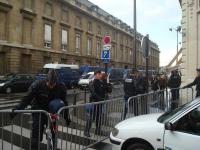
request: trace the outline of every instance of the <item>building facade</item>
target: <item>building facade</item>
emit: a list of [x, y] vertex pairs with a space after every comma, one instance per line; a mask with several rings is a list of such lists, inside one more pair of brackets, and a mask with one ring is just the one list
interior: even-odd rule
[[[43, 64], [55, 62], [58, 63], [100, 66], [103, 66], [101, 59], [101, 52], [103, 48], [103, 37], [106, 35], [110, 35], [112, 40], [111, 45], [111, 60], [109, 65], [115, 67], [121, 67], [128, 66], [130, 69], [133, 65], [133, 29], [125, 23], [109, 14], [97, 6], [86, 0], [16, 0], [0, 0], [0, 74], [3, 74], [11, 72], [22, 73], [35, 73], [42, 69]], [[150, 69], [155, 69], [156, 71], [159, 67], [159, 49], [157, 45], [151, 41], [150, 44], [150, 49], [151, 53], [149, 59], [149, 63]], [[140, 68], [144, 68], [145, 64], [140, 44], [141, 44], [142, 35], [138, 33], [137, 36], [137, 51], [136, 55], [137, 61], [137, 66]]]
[[194, 79], [196, 75], [196, 68], [200, 68], [200, 42], [200, 0], [179, 0], [181, 5], [182, 11], [182, 58], [182, 62], [183, 62], [181, 66], [183, 78], [183, 84], [186, 84], [194, 80]]

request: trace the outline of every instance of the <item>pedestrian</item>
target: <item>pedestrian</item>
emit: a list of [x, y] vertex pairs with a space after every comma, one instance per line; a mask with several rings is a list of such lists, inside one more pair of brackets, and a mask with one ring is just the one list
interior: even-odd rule
[[188, 88], [193, 86], [196, 85], [196, 97], [199, 97], [200, 95], [200, 68], [198, 68], [196, 69], [197, 73], [195, 80], [191, 83], [183, 87], [184, 88]]
[[160, 109], [164, 110], [165, 108], [165, 92], [167, 89], [167, 78], [165, 74], [163, 73], [160, 74], [159, 83], [159, 91], [160, 89], [159, 93], [160, 97], [159, 95], [160, 99], [159, 100], [159, 105]]
[[160, 82], [160, 76], [161, 75], [157, 74], [152, 78], [151, 85], [151, 89], [152, 89], [154, 93], [153, 94], [153, 98], [152, 96], [153, 100], [151, 101], [155, 102], [159, 100], [160, 94], [158, 90], [160, 89], [159, 80]]
[[[90, 130], [92, 125], [92, 121], [95, 120], [96, 127], [95, 132], [96, 135], [102, 135], [101, 129], [102, 119], [102, 115], [103, 105], [102, 103], [100, 104], [91, 104], [87, 106], [86, 105], [87, 112], [87, 116], [86, 127], [84, 131], [84, 135], [88, 137], [90, 137]], [[89, 83], [90, 97], [90, 103], [96, 102], [100, 102], [105, 100], [106, 98], [106, 93], [109, 91], [106, 91], [105, 84], [102, 80], [102, 75], [101, 71], [95, 71], [94, 75], [95, 77], [95, 79]]]
[[[44, 110], [50, 112], [51, 110], [54, 111], [59, 109], [55, 106], [68, 106], [68, 102], [66, 100], [66, 88], [64, 84], [60, 82], [59, 81], [56, 71], [53, 69], [49, 71], [45, 80], [37, 80], [30, 86], [26, 96], [23, 97], [22, 100], [19, 105], [18, 105], [13, 109], [16, 110], [21, 110], [25, 109], [28, 105], [31, 105], [31, 109], [34, 110]], [[32, 113], [32, 121], [33, 119], [32, 126], [31, 145], [31, 149], [34, 150], [39, 150], [38, 147], [43, 138], [43, 133], [44, 127], [47, 123], [47, 116], [44, 115], [46, 114]], [[69, 125], [70, 121], [68, 111], [65, 111], [65, 115], [64, 117], [66, 121], [66, 124]], [[58, 100], [58, 99], [62, 101], [61, 104], [58, 104], [57, 105]], [[55, 136], [53, 133], [53, 144], [55, 141]], [[11, 114], [10, 118], [13, 118], [15, 114]], [[51, 101], [55, 100], [57, 101], [55, 104]], [[50, 106], [54, 106], [55, 108], [51, 108]]]
[[160, 77], [158, 73], [155, 77], [154, 76], [151, 82], [151, 89], [155, 92], [160, 89], [159, 84]]
[[135, 83], [136, 91], [136, 95], [143, 94], [145, 94], [147, 90], [146, 88], [147, 86], [146, 85], [148, 78], [146, 78], [146, 75], [142, 74], [144, 73], [141, 73], [137, 70], [134, 75], [134, 79], [133, 77]]
[[163, 73], [160, 74], [159, 83], [159, 87], [160, 89], [158, 90], [163, 90], [167, 89], [167, 78], [165, 74]]
[[[131, 97], [136, 96], [136, 95], [145, 93], [145, 82], [144, 78], [140, 76], [138, 70], [136, 69], [132, 69], [127, 77], [124, 81], [124, 101], [125, 99], [124, 112], [122, 118], [123, 120], [124, 118], [125, 120], [128, 109], [128, 99]], [[129, 105], [131, 109], [132, 110], [134, 111], [134, 115], [138, 115], [138, 110], [137, 105], [138, 107], [137, 101], [135, 101], [135, 99], [132, 101], [130, 101], [130, 105]]]
[[178, 107], [179, 101], [179, 90], [181, 83], [181, 77], [178, 73], [178, 70], [173, 70], [171, 73], [171, 75], [168, 81], [168, 86], [171, 90], [172, 99], [171, 100], [171, 110], [173, 110]]
[[108, 100], [109, 99], [109, 95], [108, 94], [112, 92], [112, 85], [113, 84], [109, 83], [109, 79], [107, 74], [106, 73], [102, 73], [102, 79], [101, 80], [105, 89], [104, 92], [105, 90], [105, 100]]

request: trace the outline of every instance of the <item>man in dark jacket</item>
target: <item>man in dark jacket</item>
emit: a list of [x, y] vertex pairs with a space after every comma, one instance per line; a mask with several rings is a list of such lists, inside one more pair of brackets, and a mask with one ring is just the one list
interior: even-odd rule
[[154, 92], [158, 90], [159, 90], [160, 86], [159, 88], [159, 83], [160, 77], [158, 73], [155, 77], [154, 76], [151, 82], [151, 87]]
[[[124, 113], [122, 118], [125, 119], [126, 117], [127, 112], [128, 108], [128, 101], [129, 97], [131, 97], [135, 96], [139, 94], [144, 94], [145, 92], [145, 81], [143, 77], [139, 75], [139, 73], [137, 69], [132, 69], [132, 70], [125, 80], [124, 83], [124, 90], [125, 96], [124, 94], [125, 104]], [[136, 103], [134, 99], [132, 102], [131, 100], [131, 105], [134, 105], [134, 108], [132, 108], [134, 112], [135, 115], [138, 115], [137, 102]]]
[[196, 85], [196, 97], [199, 97], [200, 95], [200, 68], [198, 68], [197, 70], [196, 68], [197, 74], [197, 75], [194, 81], [191, 83], [183, 87], [184, 88], [188, 88], [193, 86]]
[[[33, 110], [42, 110], [49, 111], [49, 105], [51, 101], [55, 99], [59, 99], [63, 101], [66, 107], [68, 104], [66, 100], [66, 88], [64, 84], [58, 81], [58, 77], [56, 71], [52, 69], [48, 72], [46, 80], [36, 81], [29, 87], [29, 90], [27, 94], [23, 98], [21, 102], [14, 110], [21, 110], [25, 109], [29, 104]], [[41, 141], [42, 141], [43, 137], [43, 135], [44, 125], [47, 124], [47, 118], [45, 114], [33, 113], [32, 116], [33, 123], [32, 124], [32, 130], [31, 145], [31, 149], [34, 150], [38, 150], [38, 146]], [[68, 118], [68, 113], [66, 114], [65, 112], [66, 123], [68, 124], [70, 121]], [[15, 116], [11, 116], [11, 118], [13, 117]], [[54, 136], [53, 134], [53, 138], [54, 140]]]
[[[108, 92], [106, 86], [106, 85], [103, 81], [102, 75], [101, 71], [95, 71], [94, 76], [95, 74], [95, 79], [89, 83], [90, 97], [90, 103], [95, 102], [100, 102], [105, 100], [106, 99], [106, 95]], [[92, 124], [92, 120], [95, 120], [96, 127], [95, 134], [100, 135], [101, 135], [101, 127], [102, 121], [101, 123], [102, 117], [102, 110], [104, 105], [102, 104], [99, 104], [95, 105], [90, 105], [92, 109], [88, 110], [87, 117], [86, 127], [84, 133], [84, 135], [88, 137], [90, 136], [89, 132]]]
[[169, 80], [168, 81], [168, 86], [171, 90], [172, 99], [171, 102], [171, 108], [172, 110], [178, 107], [179, 101], [179, 88], [181, 84], [181, 79], [180, 75], [179, 75], [177, 70], [175, 70], [171, 72], [171, 75]]
[[97, 102], [105, 100], [105, 91], [103, 83], [101, 80], [102, 80], [102, 75], [101, 71], [97, 71], [94, 73], [95, 79], [89, 83], [89, 89], [91, 94], [90, 95], [90, 102]]

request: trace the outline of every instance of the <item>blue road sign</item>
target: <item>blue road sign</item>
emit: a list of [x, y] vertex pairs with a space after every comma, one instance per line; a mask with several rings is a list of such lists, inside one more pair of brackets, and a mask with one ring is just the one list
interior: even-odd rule
[[101, 54], [101, 59], [104, 63], [108, 63], [110, 60], [110, 50], [105, 49], [107, 50], [104, 49]]

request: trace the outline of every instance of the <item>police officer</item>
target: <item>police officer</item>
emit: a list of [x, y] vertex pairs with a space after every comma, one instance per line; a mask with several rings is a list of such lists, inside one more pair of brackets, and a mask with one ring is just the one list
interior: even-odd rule
[[200, 68], [197, 68], [196, 71], [197, 71], [197, 75], [194, 81], [191, 83], [183, 87], [184, 88], [188, 88], [192, 86], [196, 85], [196, 97], [199, 97], [200, 95]]
[[[124, 90], [125, 96], [124, 94], [125, 104], [124, 113], [122, 117], [123, 117], [124, 120], [126, 117], [127, 112], [128, 108], [128, 101], [129, 97], [136, 96], [136, 95], [145, 93], [145, 85], [144, 85], [145, 83], [144, 78], [140, 76], [138, 70], [136, 69], [132, 69], [128, 76], [127, 77], [124, 82]], [[136, 115], [138, 114], [137, 109], [137, 104], [134, 100], [133, 106], [134, 104], [134, 114]]]
[[[58, 81], [58, 77], [56, 71], [53, 69], [49, 71], [47, 75], [46, 80], [35, 81], [29, 88], [29, 89], [28, 93], [24, 96], [22, 100], [18, 106], [16, 106], [15, 110], [21, 110], [25, 109], [29, 104], [33, 110], [42, 110], [49, 111], [49, 105], [53, 100], [58, 99], [62, 100], [66, 107], [68, 104], [66, 100], [66, 88], [64, 84]], [[43, 137], [43, 135], [44, 125], [47, 124], [47, 118], [45, 114], [33, 113], [32, 116], [33, 123], [32, 124], [32, 130], [31, 145], [31, 149], [34, 150], [38, 150], [38, 146], [41, 141], [42, 141]], [[68, 112], [65, 112], [65, 117], [67, 125], [69, 125], [70, 121], [68, 117]], [[11, 118], [15, 117], [11, 114]], [[54, 140], [54, 136], [53, 134], [53, 138]]]
[[171, 73], [171, 75], [168, 81], [168, 86], [171, 90], [172, 99], [171, 104], [171, 108], [172, 110], [178, 107], [179, 99], [179, 88], [181, 84], [181, 77], [178, 73], [178, 70], [173, 70]]

